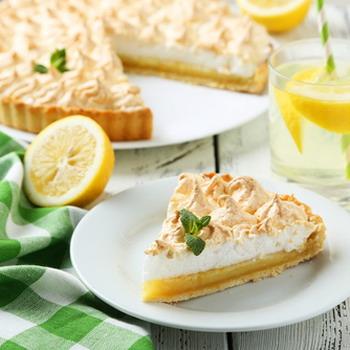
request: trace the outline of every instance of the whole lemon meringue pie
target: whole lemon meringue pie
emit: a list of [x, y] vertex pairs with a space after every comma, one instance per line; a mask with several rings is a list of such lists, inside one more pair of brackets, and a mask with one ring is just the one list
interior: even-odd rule
[[243, 16], [233, 14], [226, 0], [51, 0], [2, 0], [0, 7], [0, 123], [32, 132], [38, 132], [55, 120], [73, 114], [82, 114], [95, 119], [106, 131], [112, 140], [126, 140], [149, 139], [152, 135], [152, 112], [143, 102], [139, 89], [128, 81], [123, 71], [158, 75], [198, 84], [238, 91], [261, 93], [266, 85], [267, 69], [266, 61], [271, 50], [271, 39], [264, 28]]
[[325, 227], [322, 219], [313, 213], [309, 207], [290, 195], [282, 195], [266, 191], [257, 181], [250, 177], [233, 177], [227, 174], [206, 173], [202, 174], [190, 174], [186, 173], [179, 176], [179, 183], [170, 200], [167, 213], [160, 236], [145, 253], [143, 299], [147, 301], [176, 302], [216, 292], [237, 285], [271, 276], [275, 276], [284, 270], [314, 257], [323, 250], [325, 235]]
[[152, 134], [152, 114], [149, 108], [144, 105], [138, 88], [130, 83], [124, 74], [122, 64], [111, 45], [110, 39], [106, 32], [103, 18], [93, 12], [97, 1], [81, 0], [15, 0], [0, 1], [0, 123], [32, 132], [38, 132], [54, 121], [65, 116], [78, 114], [91, 117], [103, 127], [111, 140], [126, 140], [149, 139]]

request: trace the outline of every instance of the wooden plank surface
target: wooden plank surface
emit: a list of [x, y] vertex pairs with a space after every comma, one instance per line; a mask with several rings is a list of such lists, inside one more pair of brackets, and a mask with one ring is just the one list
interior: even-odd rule
[[215, 167], [215, 163], [213, 142], [213, 138], [207, 138], [202, 140], [174, 146], [152, 148], [148, 149], [116, 151], [116, 166], [111, 180], [106, 190], [108, 194], [115, 193], [127, 188], [146, 181], [177, 175], [184, 171], [191, 171], [195, 172], [206, 171], [212, 171]]
[[226, 333], [213, 333], [197, 332], [182, 330], [177, 330], [169, 328], [152, 325], [152, 338], [156, 346], [156, 349], [163, 350], [224, 350], [228, 349], [227, 342]]
[[234, 334], [232, 338], [232, 348], [239, 350], [350, 350], [350, 308], [349, 299], [347, 301], [338, 306], [331, 311], [327, 313], [307, 321], [290, 326], [269, 330]]
[[224, 133], [219, 136], [218, 148], [219, 158], [218, 164], [220, 172], [228, 172], [237, 175], [245, 175], [250, 174], [251, 176], [264, 177], [271, 177], [270, 164], [270, 156], [268, 144], [268, 124], [267, 115], [263, 115], [246, 124], [240, 128]]

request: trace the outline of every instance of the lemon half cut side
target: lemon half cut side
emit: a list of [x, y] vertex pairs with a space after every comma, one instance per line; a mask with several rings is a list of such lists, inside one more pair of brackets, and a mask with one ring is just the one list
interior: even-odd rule
[[300, 24], [307, 14], [313, 0], [237, 0], [238, 5], [243, 13], [249, 16], [259, 23], [263, 25], [271, 32], [281, 32], [289, 30]]
[[110, 140], [102, 128], [90, 118], [82, 116], [71, 116], [59, 120], [51, 124], [40, 133], [29, 147], [25, 155], [24, 166], [25, 171], [24, 182], [26, 192], [30, 200], [35, 204], [41, 206], [58, 206], [70, 204], [80, 206], [84, 206], [96, 199], [103, 191], [113, 171], [115, 159], [113, 150]]

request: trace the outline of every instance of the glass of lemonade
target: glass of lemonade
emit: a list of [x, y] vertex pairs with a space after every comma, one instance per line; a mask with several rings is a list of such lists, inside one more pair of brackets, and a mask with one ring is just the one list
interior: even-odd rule
[[335, 39], [331, 41], [336, 64], [336, 73], [331, 76], [325, 72], [324, 49], [319, 38], [293, 42], [281, 47], [271, 56], [269, 64], [270, 124], [270, 143], [272, 166], [273, 172], [288, 179], [309, 187], [350, 207], [350, 40]]

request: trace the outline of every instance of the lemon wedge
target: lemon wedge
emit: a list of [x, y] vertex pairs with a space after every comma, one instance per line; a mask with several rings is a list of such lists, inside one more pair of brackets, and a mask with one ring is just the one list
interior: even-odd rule
[[[341, 85], [337, 85], [337, 80], [333, 81], [324, 81], [323, 68], [309, 68], [296, 73], [283, 91], [274, 87], [274, 94], [279, 110], [292, 137], [300, 152], [302, 152], [302, 123], [303, 117], [320, 127], [328, 131], [341, 134], [350, 134], [350, 92]], [[301, 81], [307, 83], [317, 83], [322, 82], [327, 84], [311, 85], [304, 85], [300, 84]]]
[[[312, 68], [298, 72], [293, 76], [293, 80], [289, 83], [287, 88], [290, 92], [289, 95], [294, 108], [304, 117], [322, 128], [332, 132], [344, 134], [350, 133], [350, 92], [349, 90], [350, 82], [342, 82], [329, 80], [325, 80], [326, 75], [322, 74], [323, 68]], [[320, 81], [325, 85], [317, 85], [310, 88], [301, 89], [294, 81], [301, 81], [309, 83], [314, 83]], [[329, 96], [337, 97], [331, 99]], [[294, 94], [294, 90], [299, 92]]]
[[24, 158], [25, 170], [24, 183], [26, 192], [30, 200], [35, 204], [41, 206], [58, 206], [70, 204], [84, 206], [96, 199], [103, 191], [113, 171], [115, 159], [111, 143], [103, 129], [92, 119], [82, 116], [71, 116], [52, 123], [39, 134], [28, 148]]
[[237, 0], [238, 5], [243, 13], [253, 18], [257, 22], [263, 25], [271, 32], [281, 32], [289, 30], [298, 25], [306, 16], [312, 2], [312, 0]]
[[291, 101], [289, 94], [276, 88], [274, 90], [275, 97], [281, 114], [287, 127], [289, 132], [292, 137], [294, 142], [297, 147], [299, 152], [302, 153], [303, 149], [303, 145], [302, 140], [303, 137], [302, 132], [302, 116], [295, 109]]

